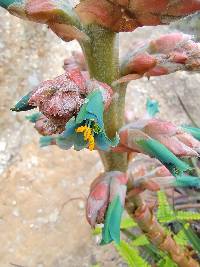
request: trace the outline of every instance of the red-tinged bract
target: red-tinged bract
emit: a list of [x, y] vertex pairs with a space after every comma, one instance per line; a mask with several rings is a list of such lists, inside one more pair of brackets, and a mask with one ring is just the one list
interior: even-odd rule
[[118, 171], [113, 171], [111, 172], [103, 173], [95, 179], [91, 185], [90, 192], [87, 202], [86, 211], [86, 216], [88, 221], [92, 227], [99, 223], [103, 223], [104, 221], [105, 214], [108, 207], [109, 203], [111, 203], [116, 196], [117, 195], [119, 196], [121, 204], [123, 207], [125, 201], [126, 191], [127, 176], [123, 173]]
[[173, 33], [171, 34], [167, 34], [155, 40], [149, 41], [145, 43], [141, 44], [127, 55], [124, 59], [121, 68], [122, 76], [121, 80], [124, 82], [131, 80], [131, 75], [144, 75], [148, 77], [153, 76], [157, 76], [164, 75], [175, 72], [181, 70], [196, 71], [200, 71], [200, 44], [193, 41], [191, 36], [180, 33]]
[[158, 141], [164, 145], [172, 152], [177, 156], [198, 156], [200, 149], [200, 142], [191, 135], [187, 133], [180, 127], [178, 127], [172, 123], [158, 119], [152, 118], [154, 119], [143, 120], [139, 120], [130, 124], [122, 129], [120, 133], [120, 145], [114, 149], [120, 151], [125, 151], [130, 152], [130, 149], [135, 152], [146, 153], [137, 145], [137, 140], [143, 139], [147, 139], [152, 138]]
[[57, 77], [52, 80], [48, 80], [43, 82], [33, 91], [31, 96], [29, 100], [29, 105], [36, 107], [39, 107], [39, 110], [45, 117], [40, 118], [36, 124], [36, 128], [41, 134], [46, 135], [63, 132], [66, 124], [72, 117], [77, 115], [80, 110], [86, 99], [88, 94], [95, 90], [100, 90], [102, 94], [105, 108], [106, 110], [108, 108], [111, 102], [113, 93], [111, 87], [103, 83], [99, 82], [95, 80], [86, 80], [79, 70], [76, 68], [61, 75]]

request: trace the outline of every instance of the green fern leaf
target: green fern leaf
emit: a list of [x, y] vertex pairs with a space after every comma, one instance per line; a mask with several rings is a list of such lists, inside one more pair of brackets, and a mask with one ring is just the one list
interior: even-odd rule
[[200, 239], [197, 235], [191, 228], [192, 227], [187, 226], [189, 227], [185, 227], [182, 223], [181, 225], [182, 229], [184, 232], [189, 242], [192, 246], [194, 250], [196, 250], [200, 255]]
[[176, 263], [175, 263], [167, 256], [166, 256], [160, 261], [159, 261], [157, 266], [160, 267], [178, 267]]
[[176, 219], [180, 221], [187, 221], [196, 220], [200, 220], [200, 213], [198, 213], [187, 211], [180, 211], [176, 212]]
[[157, 216], [158, 220], [162, 223], [168, 223], [174, 221], [185, 221], [200, 220], [200, 213], [197, 213], [185, 211], [173, 211], [168, 202], [165, 194], [163, 191], [159, 191], [158, 194], [158, 205]]
[[117, 250], [121, 256], [125, 261], [128, 265], [130, 267], [150, 267], [150, 265], [140, 256], [138, 250], [134, 248], [129, 245], [129, 244], [124, 241], [121, 241], [119, 245], [115, 245], [115, 246]]
[[131, 246], [139, 247], [137, 246], [144, 246], [149, 244], [149, 242], [146, 236], [144, 234], [139, 236], [129, 244], [131, 244]]
[[[179, 245], [183, 247], [187, 246], [188, 245], [188, 241], [189, 242], [184, 230], [182, 228], [175, 236], [174, 234], [174, 239], [177, 243]], [[189, 224], [185, 225], [185, 228], [188, 228], [189, 225], [187, 225]]]
[[137, 223], [135, 222], [134, 221], [132, 218], [128, 217], [127, 218], [123, 218], [121, 222], [120, 229], [124, 229], [123, 230], [125, 229], [132, 228], [137, 226]]
[[160, 191], [157, 193], [158, 197], [158, 204], [157, 217], [159, 221], [163, 223], [170, 222], [175, 220], [174, 213], [174, 212], [171, 208], [167, 200], [167, 198], [164, 192], [162, 191]]

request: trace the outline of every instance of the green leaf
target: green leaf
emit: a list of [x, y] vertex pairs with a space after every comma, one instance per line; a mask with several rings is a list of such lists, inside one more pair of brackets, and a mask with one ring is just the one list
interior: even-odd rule
[[177, 264], [173, 262], [170, 258], [171, 257], [165, 256], [162, 260], [158, 262], [158, 267], [178, 267]]
[[151, 117], [154, 117], [158, 112], [159, 114], [159, 106], [158, 101], [157, 101], [153, 99], [148, 98], [146, 104], [146, 109], [148, 113]]
[[178, 158], [168, 149], [162, 144], [157, 141], [157, 140], [151, 138], [149, 139], [144, 140], [142, 139], [138, 140], [137, 143], [141, 148], [151, 156], [156, 158], [164, 165], [165, 165], [168, 170], [174, 175], [179, 175], [188, 170], [192, 168], [186, 163], [182, 161]]
[[160, 222], [165, 223], [170, 222], [176, 220], [174, 212], [171, 208], [167, 200], [167, 198], [164, 192], [162, 191], [158, 191], [157, 195], [158, 197], [158, 204], [157, 217]]
[[157, 217], [160, 222], [164, 223], [168, 223], [174, 221], [185, 221], [200, 220], [200, 213], [191, 212], [187, 211], [173, 211], [168, 202], [165, 193], [162, 191], [160, 191], [156, 194], [158, 194], [158, 204]]
[[150, 265], [139, 255], [138, 250], [132, 247], [127, 243], [125, 241], [121, 241], [119, 245], [115, 245], [115, 246], [117, 250], [121, 256], [125, 261], [128, 265], [130, 267], [150, 267]]
[[198, 213], [187, 211], [180, 211], [176, 212], [176, 219], [180, 221], [187, 221], [196, 220], [200, 220], [200, 213]]
[[[178, 245], [182, 246], [183, 247], [187, 246], [189, 242], [189, 241], [186, 235], [184, 230], [182, 228], [175, 236], [174, 234], [174, 239]], [[188, 229], [188, 226], [183, 226], [187, 229]]]
[[126, 229], [130, 228], [137, 227], [137, 223], [135, 222], [134, 221], [132, 218], [128, 217], [126, 218], [124, 218], [122, 219], [120, 228], [122, 229]]
[[113, 241], [118, 244], [120, 243], [120, 226], [123, 209], [122, 205], [120, 201], [120, 197], [118, 196], [117, 195], [109, 205], [106, 215], [104, 226], [102, 232], [102, 238], [101, 245], [107, 244], [112, 242]]
[[29, 93], [21, 98], [11, 110], [17, 112], [30, 110], [36, 108], [36, 107], [29, 105], [29, 103], [28, 102], [32, 94], [32, 92], [29, 92]]
[[136, 238], [136, 239], [131, 242], [132, 247], [133, 246], [137, 246], [135, 247], [140, 246], [144, 246], [150, 244], [147, 238], [144, 234], [141, 235]]
[[188, 240], [192, 246], [194, 250], [195, 249], [200, 255], [200, 239], [196, 234], [191, 228], [192, 227], [185, 227], [185, 225], [181, 224], [181, 226]]

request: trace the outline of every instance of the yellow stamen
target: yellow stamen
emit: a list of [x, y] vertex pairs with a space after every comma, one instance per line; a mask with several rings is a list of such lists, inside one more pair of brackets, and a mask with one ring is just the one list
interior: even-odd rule
[[94, 150], [95, 145], [95, 141], [94, 137], [92, 133], [92, 129], [86, 125], [85, 126], [81, 126], [76, 129], [76, 132], [79, 133], [83, 133], [84, 139], [86, 141], [88, 141], [89, 145], [88, 147], [90, 151]]
[[81, 133], [85, 131], [87, 127], [86, 124], [85, 126], [81, 126], [76, 129], [76, 132]]
[[94, 150], [95, 145], [95, 141], [93, 135], [90, 135], [88, 142], [89, 140], [89, 149], [90, 151]]
[[92, 134], [91, 128], [87, 127], [84, 133], [84, 140], [89, 140], [89, 139]]

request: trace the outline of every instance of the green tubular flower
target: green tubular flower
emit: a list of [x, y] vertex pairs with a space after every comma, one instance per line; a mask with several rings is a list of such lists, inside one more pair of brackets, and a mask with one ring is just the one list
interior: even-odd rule
[[15, 2], [17, 1], [14, 0], [0, 0], [0, 6], [7, 9], [9, 6]]
[[[87, 147], [92, 151], [95, 147], [101, 150], [108, 151], [111, 147], [115, 147], [118, 144], [119, 140], [118, 134], [112, 140], [107, 137], [104, 127], [103, 118], [104, 106], [103, 101], [102, 94], [98, 89], [88, 95], [76, 118], [74, 117], [67, 122], [64, 132], [56, 137], [54, 137], [55, 142], [60, 148], [65, 149], [70, 149], [73, 145], [75, 150], [80, 150]], [[41, 146], [45, 146], [48, 144], [47, 140], [47, 137], [42, 137], [40, 140]], [[52, 144], [52, 140], [48, 143]]]
[[156, 140], [151, 138], [144, 140], [142, 139], [138, 140], [137, 143], [143, 150], [151, 156], [157, 158], [171, 173], [175, 176], [183, 174], [183, 172], [184, 172], [191, 169], [189, 165], [177, 157], [169, 150], [162, 144]]
[[183, 130], [190, 134], [195, 138], [200, 141], [200, 128], [195, 127], [186, 125], [184, 125], [180, 127], [184, 129]]

